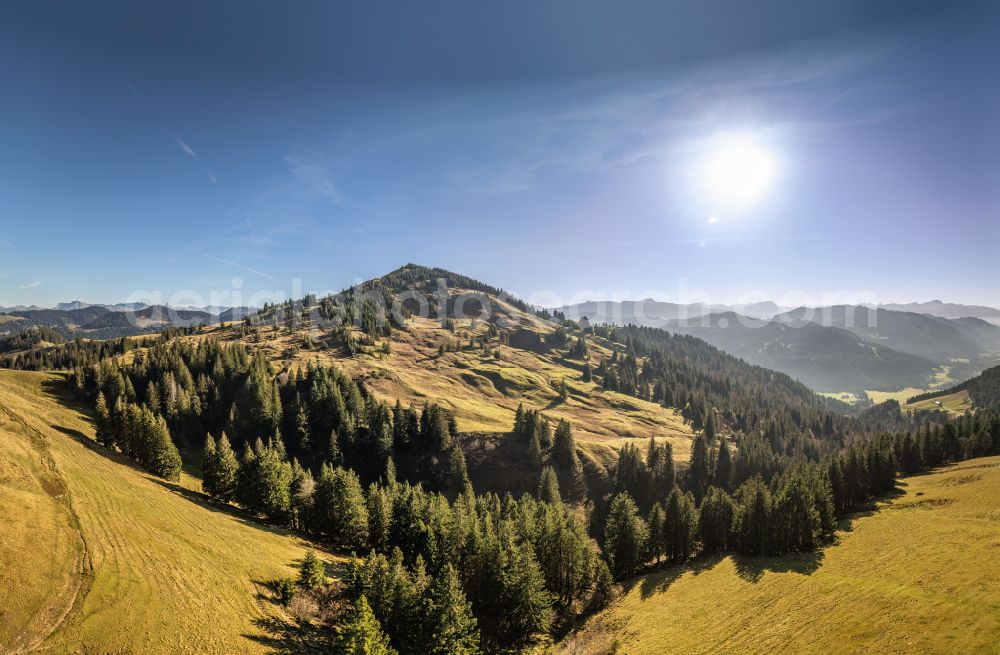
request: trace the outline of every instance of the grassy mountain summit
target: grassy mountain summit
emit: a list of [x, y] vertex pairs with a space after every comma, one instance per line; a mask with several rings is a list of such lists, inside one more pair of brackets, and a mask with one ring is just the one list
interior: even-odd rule
[[[672, 441], [676, 457], [686, 459], [693, 432], [704, 428], [706, 403], [716, 407], [718, 426], [724, 431], [767, 427], [750, 409], [756, 402], [772, 409], [770, 420], [791, 409], [801, 421], [794, 427], [820, 434], [828, 404], [806, 387], [784, 375], [746, 363], [696, 339], [647, 328], [583, 327], [529, 306], [496, 287], [453, 272], [411, 264], [329, 298], [309, 298], [266, 308], [251, 319], [250, 324], [207, 328], [196, 336], [245, 342], [264, 351], [280, 368], [304, 367], [309, 361], [335, 363], [379, 397], [417, 404], [438, 400], [454, 412], [461, 432], [507, 432], [519, 405], [544, 411], [549, 417], [569, 420], [583, 444], [594, 444], [593, 452], [623, 444], [623, 440], [654, 436]], [[399, 310], [377, 326], [366, 317], [383, 312], [372, 299]]]

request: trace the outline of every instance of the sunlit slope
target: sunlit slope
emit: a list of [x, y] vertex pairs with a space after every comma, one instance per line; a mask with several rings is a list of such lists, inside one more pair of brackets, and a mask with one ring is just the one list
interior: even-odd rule
[[[467, 319], [457, 320], [455, 333], [442, 328], [438, 321], [416, 318], [409, 320], [406, 330], [395, 330], [389, 340], [389, 354], [375, 347], [351, 356], [337, 346], [327, 347], [321, 338], [317, 350], [298, 349], [304, 332], [291, 334], [284, 328], [262, 327], [260, 341], [248, 340], [249, 348], [262, 348], [278, 366], [305, 366], [309, 360], [336, 365], [360, 381], [377, 396], [391, 402], [400, 399], [404, 404], [436, 402], [454, 411], [459, 429], [464, 432], [506, 432], [511, 429], [518, 404], [543, 411], [554, 420], [565, 418], [572, 424], [577, 441], [605, 450], [604, 446], [617, 448], [627, 439], [647, 439], [651, 436], [672, 441], [676, 458], [687, 460], [693, 431], [676, 410], [620, 393], [602, 390], [597, 383], [583, 381], [583, 361], [564, 356], [565, 347], [534, 346], [535, 335], [549, 336], [554, 331], [552, 325], [491, 297], [495, 310], [515, 319], [522, 328], [521, 338], [510, 345], [491, 344], [489, 351], [464, 347], [469, 335], [485, 333], [485, 324]], [[610, 344], [596, 337], [591, 340], [591, 363], [595, 368], [602, 357], [611, 358]], [[209, 328], [195, 338], [242, 339], [237, 329]], [[463, 344], [462, 350], [439, 353], [440, 345]], [[562, 400], [556, 386], [566, 381], [569, 396]], [[461, 289], [453, 289], [452, 294], [470, 293]]]
[[946, 411], [954, 415], [961, 415], [974, 409], [974, 404], [970, 396], [968, 391], [963, 389], [950, 394], [929, 398], [922, 400], [904, 404], [903, 409], [909, 411], [937, 410]]
[[838, 543], [818, 553], [791, 557], [756, 559], [712, 558], [687, 567], [673, 567], [634, 581], [621, 601], [594, 620], [566, 646], [565, 653], [606, 653], [617, 639], [622, 654], [791, 652], [796, 653], [1000, 653], [1000, 457], [971, 461], [902, 482], [903, 496], [881, 503], [877, 512], [856, 517], [848, 530], [838, 534]]
[[261, 625], [278, 610], [258, 597], [260, 583], [296, 574], [293, 568], [308, 546], [299, 538], [245, 521], [237, 514], [220, 511], [193, 494], [160, 481], [98, 451], [88, 419], [60, 402], [56, 376], [2, 371], [0, 379], [0, 518], [3, 522], [0, 555], [0, 652], [18, 652], [40, 643], [42, 652], [147, 653], [248, 653], [268, 651]]
[[0, 381], [0, 651], [18, 651], [32, 646], [57, 625], [71, 608], [82, 581], [85, 546], [67, 495], [64, 481], [47, 446], [47, 440], [26, 423], [23, 414], [24, 403], [19, 395], [10, 394], [12, 374], [4, 373]]

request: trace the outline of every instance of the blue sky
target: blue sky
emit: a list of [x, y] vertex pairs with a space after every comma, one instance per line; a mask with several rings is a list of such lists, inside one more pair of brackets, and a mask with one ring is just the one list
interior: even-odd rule
[[[452, 268], [541, 302], [617, 294], [681, 299], [683, 288], [720, 302], [767, 296], [793, 304], [851, 296], [882, 301], [943, 300], [1000, 305], [1000, 162], [999, 14], [986, 3], [862, 2], [559, 2], [457, 3], [360, 3], [352, 8], [306, 3], [78, 3], [6, 3], [0, 19], [0, 304], [121, 301], [144, 289], [183, 304], [177, 292], [226, 292], [238, 276], [245, 299], [258, 290], [333, 290], [411, 262]], [[759, 203], [721, 214], [692, 178], [714, 138], [749, 133], [776, 161], [776, 179]]]

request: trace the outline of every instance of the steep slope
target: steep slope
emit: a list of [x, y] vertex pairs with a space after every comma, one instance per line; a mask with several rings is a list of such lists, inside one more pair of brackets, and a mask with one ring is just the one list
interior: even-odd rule
[[308, 544], [280, 529], [253, 523], [240, 514], [222, 510], [188, 489], [196, 483], [185, 476], [181, 486], [165, 483], [107, 454], [94, 443], [91, 421], [61, 394], [58, 375], [3, 371], [0, 375], [0, 522], [3, 526], [0, 555], [0, 652], [19, 653], [38, 647], [56, 652], [145, 653], [260, 653], [272, 651], [267, 625], [282, 616], [273, 604], [257, 599], [265, 582], [292, 575]]
[[695, 336], [750, 362], [783, 372], [820, 391], [880, 389], [895, 389], [901, 386], [924, 387], [933, 373], [935, 364], [926, 359], [861, 339], [847, 330], [805, 322], [793, 326], [777, 321], [762, 321], [731, 313], [711, 314], [697, 321], [675, 321], [668, 324], [668, 331]]
[[902, 480], [902, 496], [882, 502], [876, 512], [858, 515], [845, 524], [836, 544], [816, 553], [772, 558], [717, 557], [687, 566], [672, 567], [629, 582], [624, 597], [566, 641], [560, 654], [594, 655], [612, 652], [613, 643], [628, 654], [780, 652], [811, 653], [996, 653], [1000, 622], [1000, 561], [995, 554], [1000, 545], [1000, 457], [967, 461], [932, 473]]

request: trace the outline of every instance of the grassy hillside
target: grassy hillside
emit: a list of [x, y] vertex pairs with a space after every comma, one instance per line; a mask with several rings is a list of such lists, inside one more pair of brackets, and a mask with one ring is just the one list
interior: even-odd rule
[[579, 655], [612, 652], [613, 644], [627, 654], [692, 653], [792, 652], [803, 653], [1000, 653], [1000, 510], [1000, 457], [972, 460], [928, 474], [902, 480], [900, 496], [879, 503], [878, 510], [846, 521], [835, 545], [819, 552], [780, 558], [716, 557], [684, 567], [672, 567], [631, 582], [623, 598], [568, 640], [561, 652]]
[[37, 646], [48, 652], [140, 653], [239, 653], [272, 652], [267, 623], [282, 615], [264, 596], [262, 583], [295, 574], [294, 566], [309, 545], [283, 530], [250, 522], [241, 514], [221, 510], [190, 491], [198, 482], [186, 477], [179, 486], [166, 483], [111, 457], [94, 443], [91, 421], [60, 395], [57, 375], [4, 371], [0, 373], [0, 526], [0, 652], [25, 652]]
[[[484, 320], [456, 319], [454, 333], [442, 328], [437, 320], [411, 318], [405, 330], [396, 330], [382, 342], [388, 342], [389, 354], [379, 347], [368, 347], [352, 355], [333, 340], [319, 339], [314, 349], [301, 349], [304, 331], [290, 333], [287, 329], [261, 326], [259, 341], [247, 340], [236, 327], [207, 328], [197, 338], [218, 338], [225, 341], [246, 340], [251, 348], [262, 348], [278, 367], [305, 367], [310, 360], [335, 365], [362, 382], [375, 395], [393, 404], [398, 397], [404, 404], [438, 402], [454, 412], [460, 432], [506, 432], [511, 429], [517, 405], [543, 410], [551, 419], [569, 419], [579, 443], [603, 456], [629, 439], [656, 437], [671, 441], [676, 457], [687, 460], [693, 431], [676, 410], [627, 395], [601, 389], [596, 382], [583, 382], [583, 361], [565, 357], [565, 349], [537, 343], [538, 335], [551, 336], [555, 326], [494, 297], [490, 297], [498, 320], [516, 320], [520, 326], [510, 344], [491, 344], [488, 353], [479, 348], [465, 348], [439, 354], [441, 344], [467, 343], [470, 335], [483, 335], [487, 328]], [[591, 362], [595, 367], [601, 357], [610, 358], [610, 343], [596, 338], [591, 341]], [[562, 401], [556, 385], [565, 380], [569, 396]], [[460, 288], [449, 290], [454, 297], [468, 290]]]
[[978, 408], [992, 408], [1000, 406], [1000, 366], [994, 366], [979, 375], [964, 382], [946, 389], [915, 396], [911, 398], [905, 408], [910, 409], [926, 409], [943, 408], [955, 412], [963, 412], [967, 409]]
[[901, 407], [906, 411], [942, 410], [956, 415], [960, 415], [973, 409], [974, 405], [971, 397], [968, 391], [963, 389], [959, 391], [917, 401], [909, 402]]

